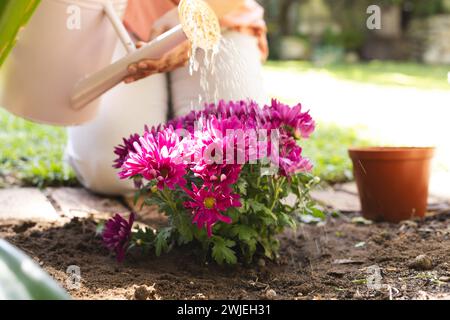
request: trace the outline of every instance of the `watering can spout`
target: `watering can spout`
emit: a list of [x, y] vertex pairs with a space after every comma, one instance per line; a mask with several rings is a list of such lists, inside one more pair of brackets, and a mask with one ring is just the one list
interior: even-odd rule
[[[189, 40], [197, 45], [206, 49], [218, 44], [220, 37], [220, 26], [215, 10], [202, 0], [181, 0], [178, 9], [180, 20], [180, 24], [155, 39], [145, 46], [138, 50], [136, 50], [125, 28], [109, 2], [105, 3], [105, 12], [121, 41], [129, 53], [126, 57], [99, 71], [81, 80], [75, 87], [71, 100], [71, 106], [76, 110], [81, 109], [113, 87], [119, 84], [128, 74], [127, 70], [129, 65], [144, 59], [159, 59], [184, 41]], [[200, 27], [193, 25], [197, 22], [197, 17], [201, 17], [202, 22], [206, 25]]]
[[[128, 74], [127, 70], [129, 65], [144, 59], [158, 59], [188, 39], [196, 45], [205, 49], [209, 49], [217, 45], [220, 39], [220, 27], [218, 18], [214, 9], [202, 0], [181, 0], [178, 9], [180, 24], [155, 39], [145, 46], [138, 50], [136, 50], [125, 28], [109, 2], [105, 3], [105, 12], [114, 28], [121, 41], [128, 50], [129, 54], [124, 58], [101, 70], [83, 79], [77, 84], [71, 97], [71, 105], [75, 110], [79, 110], [122, 81]], [[205, 25], [200, 26], [194, 25], [199, 21]]]
[[76, 110], [81, 109], [112, 88], [122, 82], [127, 75], [128, 66], [133, 63], [145, 59], [158, 59], [181, 43], [187, 39], [180, 25], [165, 33], [140, 49], [131, 53], [124, 58], [103, 69], [84, 78], [75, 86], [74, 91], [71, 97], [71, 106]]

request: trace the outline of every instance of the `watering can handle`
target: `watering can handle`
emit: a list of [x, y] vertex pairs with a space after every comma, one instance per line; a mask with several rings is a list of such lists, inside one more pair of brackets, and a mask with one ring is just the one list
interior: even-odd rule
[[104, 11], [106, 15], [109, 19], [127, 52], [130, 53], [136, 51], [136, 47], [134, 43], [129, 34], [125, 28], [122, 22], [116, 13], [111, 1], [107, 1], [104, 5]]
[[129, 45], [131, 40], [122, 24], [112, 8], [105, 5], [105, 11], [113, 25], [119, 37], [129, 53], [128, 55], [107, 67], [82, 79], [75, 87], [71, 99], [71, 105], [73, 109], [78, 110], [83, 108], [100, 96], [123, 81], [128, 74], [128, 65], [138, 62], [144, 59], [158, 59], [176, 47], [187, 39], [181, 25], [175, 27], [156, 38], [152, 41], [138, 50], [133, 46]]

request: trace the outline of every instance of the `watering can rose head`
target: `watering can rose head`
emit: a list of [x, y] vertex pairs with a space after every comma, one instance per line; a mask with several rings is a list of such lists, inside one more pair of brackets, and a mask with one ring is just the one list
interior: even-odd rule
[[[299, 201], [290, 209], [280, 201], [290, 189], [299, 197], [307, 197], [307, 191], [316, 181], [312, 175], [307, 174], [312, 168], [311, 162], [302, 155], [301, 139], [308, 138], [314, 130], [316, 124], [309, 113], [303, 111], [300, 103], [292, 108], [273, 99], [271, 104], [261, 107], [253, 101], [224, 102], [207, 105], [201, 110], [195, 111], [154, 128], [146, 128], [142, 136], [133, 134], [114, 150], [117, 156], [114, 166], [120, 169], [119, 176], [123, 179], [138, 179], [141, 195], [150, 195], [145, 202], [157, 204], [171, 218], [170, 235], [167, 230], [157, 235], [152, 244], [161, 250], [167, 246], [157, 243], [170, 240], [172, 236], [179, 239], [175, 242], [184, 243], [195, 240], [213, 243], [218, 246], [213, 253], [222, 248], [223, 243], [219, 244], [224, 234], [233, 239], [228, 244], [246, 240], [251, 249], [246, 255], [253, 256], [257, 243], [268, 246], [266, 255], [276, 254], [277, 240], [271, 239], [285, 227], [295, 225], [295, 214], [312, 211], [301, 207], [305, 202], [312, 206], [312, 201]], [[277, 227], [261, 238], [259, 228], [267, 229], [273, 222]], [[262, 175], [263, 170], [270, 168], [271, 175]], [[294, 190], [307, 190], [299, 194]], [[222, 258], [214, 256], [218, 262]]]

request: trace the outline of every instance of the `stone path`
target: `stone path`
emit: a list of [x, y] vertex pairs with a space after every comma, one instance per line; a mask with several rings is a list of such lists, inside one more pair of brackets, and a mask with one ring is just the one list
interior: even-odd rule
[[[50, 188], [42, 190], [31, 188], [12, 188], [10, 189], [0, 189], [0, 220], [32, 220], [37, 221], [41, 220], [54, 221], [94, 215], [99, 218], [107, 218], [116, 213], [129, 214], [132, 210], [139, 212], [140, 219], [157, 224], [164, 223], [165, 219], [153, 208], [142, 208], [134, 205], [132, 199], [124, 199], [103, 197], [91, 193], [81, 188]], [[326, 208], [332, 210], [337, 210], [344, 213], [360, 211], [360, 205], [355, 183], [336, 185], [332, 188], [316, 190], [312, 192], [313, 198]], [[450, 198], [445, 199], [430, 195], [429, 200], [429, 212], [450, 211]]]
[[[316, 190], [312, 192], [312, 197], [318, 202], [329, 209], [340, 211], [344, 213], [349, 212], [358, 212], [361, 210], [357, 188], [355, 183], [347, 183], [334, 186], [335, 187], [321, 190]], [[440, 195], [430, 194], [428, 201], [428, 211], [432, 212], [443, 211], [450, 211], [450, 197], [444, 197]]]
[[81, 188], [53, 188], [41, 190], [32, 188], [13, 188], [9, 189], [0, 189], [0, 220], [44, 220], [55, 221], [60, 219], [78, 217], [85, 217], [92, 215], [108, 217], [116, 213], [126, 213], [131, 210], [118, 199], [101, 197], [93, 194]]
[[16, 189], [0, 189], [0, 219], [7, 220], [11, 219], [24, 220], [57, 220], [59, 216], [53, 205], [45, 195], [45, 194], [37, 189], [29, 188], [18, 188]]

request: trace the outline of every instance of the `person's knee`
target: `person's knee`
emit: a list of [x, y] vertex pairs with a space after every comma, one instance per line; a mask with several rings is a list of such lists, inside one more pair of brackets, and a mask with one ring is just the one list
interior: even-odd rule
[[97, 153], [88, 159], [80, 159], [75, 157], [69, 153], [66, 153], [66, 160], [73, 169], [81, 185], [87, 189], [96, 193], [108, 195], [126, 195], [132, 193], [134, 189], [132, 181], [126, 180], [121, 180], [118, 176], [118, 169], [113, 168], [111, 157], [105, 153]]

